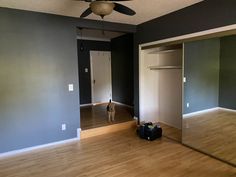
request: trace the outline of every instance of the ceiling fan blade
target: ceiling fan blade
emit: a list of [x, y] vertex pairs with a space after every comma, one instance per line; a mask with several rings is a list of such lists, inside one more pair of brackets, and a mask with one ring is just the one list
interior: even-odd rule
[[92, 11], [90, 7], [82, 13], [80, 17], [82, 18], [86, 17], [92, 13]]
[[[83, 1], [87, 2], [100, 1], [109, 1], [107, 0], [73, 0], [76, 1]], [[116, 1], [132, 1], [130, 0], [108, 0], [113, 2]]]
[[81, 1], [88, 2], [92, 2], [94, 0], [73, 0], [76, 1]]
[[121, 4], [115, 3], [114, 2], [115, 5], [114, 10], [118, 12], [123, 14], [130, 15], [131, 16], [136, 14], [136, 12], [129, 8]]

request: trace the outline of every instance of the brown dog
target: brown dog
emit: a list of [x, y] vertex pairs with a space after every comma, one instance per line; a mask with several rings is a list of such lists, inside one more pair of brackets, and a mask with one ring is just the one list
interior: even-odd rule
[[115, 103], [112, 103], [110, 99], [108, 106], [107, 104], [108, 121], [108, 122], [115, 121]]

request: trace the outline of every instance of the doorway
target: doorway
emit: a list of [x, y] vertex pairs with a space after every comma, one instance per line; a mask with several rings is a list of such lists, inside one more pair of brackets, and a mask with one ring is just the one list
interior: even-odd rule
[[91, 79], [91, 88], [92, 104], [96, 104], [105, 103], [112, 99], [112, 90], [111, 71], [111, 52], [109, 51], [90, 51]]
[[[94, 29], [83, 29], [83, 36], [81, 39], [81, 29], [78, 33], [78, 55], [79, 75], [80, 97], [80, 118], [82, 131], [85, 132], [90, 129], [103, 128], [116, 124], [116, 126], [125, 125], [122, 123], [128, 123], [133, 120], [133, 34], [126, 34], [118, 32], [96, 30]], [[106, 108], [110, 99], [115, 105], [115, 121], [109, 121]]]

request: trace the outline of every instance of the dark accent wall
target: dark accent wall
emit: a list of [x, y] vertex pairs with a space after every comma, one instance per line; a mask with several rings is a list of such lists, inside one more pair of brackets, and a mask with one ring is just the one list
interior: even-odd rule
[[122, 36], [115, 38], [111, 40], [111, 44], [112, 72], [112, 97], [114, 101], [133, 106], [133, 34], [127, 34]]
[[[109, 42], [98, 41], [86, 40], [80, 41], [82, 40], [78, 40], [78, 52], [79, 70], [79, 76], [80, 94], [80, 104], [87, 104], [91, 103], [92, 98], [91, 97], [91, 80], [90, 61], [90, 50], [101, 51], [111, 51], [111, 43]], [[82, 41], [84, 47], [84, 51], [80, 51], [80, 47]], [[88, 72], [85, 72], [85, 68], [88, 68]]]
[[[184, 44], [185, 47], [184, 52], [185, 59], [184, 60], [184, 75], [187, 81], [184, 85], [184, 113], [189, 113], [198, 111], [206, 109], [218, 107], [219, 93], [219, 87], [220, 55], [220, 39], [216, 38], [212, 39], [190, 42]], [[187, 103], [191, 104], [187, 109]]]
[[236, 109], [236, 96], [235, 92], [236, 88], [236, 36], [227, 36], [229, 37], [225, 37], [221, 38], [221, 53], [220, 58], [221, 56], [220, 65], [220, 89], [219, 106], [222, 107], [230, 109]]
[[137, 32], [134, 37], [134, 93], [135, 115], [138, 116], [139, 114], [139, 78], [138, 49], [138, 45], [144, 43], [172, 37], [187, 34], [201, 31], [228, 25], [235, 24], [236, 22], [236, 9], [235, 11], [236, 4], [236, 0], [207, 0], [180, 10], [153, 20], [146, 22], [137, 26]]
[[[80, 126], [79, 97], [76, 38], [76, 29], [73, 21], [68, 18], [50, 15], [4, 9], [0, 9], [0, 80], [1, 84], [0, 89], [0, 145], [0, 153], [13, 150], [52, 142], [76, 137], [77, 130]], [[74, 84], [74, 92], [68, 92], [68, 84]], [[64, 123], [68, 126], [66, 131], [61, 131], [61, 125]]]

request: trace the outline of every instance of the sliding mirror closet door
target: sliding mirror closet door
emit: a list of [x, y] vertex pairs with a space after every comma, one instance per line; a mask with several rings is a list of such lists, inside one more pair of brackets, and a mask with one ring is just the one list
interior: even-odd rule
[[215, 38], [191, 42], [184, 43], [184, 74], [186, 81], [184, 84], [184, 110], [182, 130], [182, 143], [193, 148], [213, 156], [236, 166], [236, 96], [235, 92], [236, 88], [236, 36]]
[[181, 141], [182, 114], [182, 60], [183, 56], [182, 51], [182, 45], [174, 45], [176, 46], [161, 47], [145, 49], [141, 51], [140, 64], [140, 105], [140, 121], [143, 122], [152, 122], [161, 124], [163, 131], [163, 135], [178, 141]]

